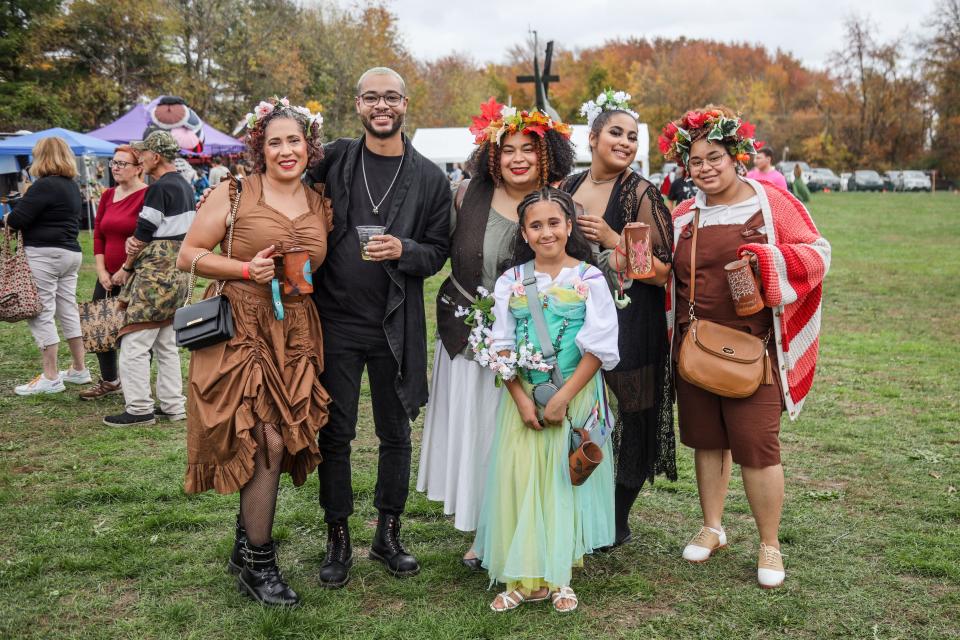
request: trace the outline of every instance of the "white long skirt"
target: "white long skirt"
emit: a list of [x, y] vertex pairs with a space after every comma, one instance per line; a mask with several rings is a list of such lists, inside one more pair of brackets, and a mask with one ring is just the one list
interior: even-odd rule
[[497, 388], [493, 372], [460, 355], [451, 359], [441, 343], [437, 341], [433, 368], [432, 387], [425, 417], [416, 490], [427, 493], [428, 500], [443, 501], [445, 515], [455, 514], [454, 525], [456, 529], [469, 532], [476, 529], [482, 503], [489, 456], [495, 431], [497, 409], [504, 388]]

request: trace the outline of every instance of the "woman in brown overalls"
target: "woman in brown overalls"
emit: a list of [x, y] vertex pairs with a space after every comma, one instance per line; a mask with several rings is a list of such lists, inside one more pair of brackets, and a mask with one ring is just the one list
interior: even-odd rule
[[[737, 258], [742, 245], [767, 241], [759, 194], [753, 184], [739, 177], [744, 155], [754, 151], [751, 128], [746, 137], [737, 132], [720, 140], [707, 140], [716, 120], [702, 117], [705, 112], [717, 112], [726, 118], [740, 119], [727, 108], [710, 106], [684, 116], [681, 127], [690, 137], [669, 149], [680, 157], [699, 191], [690, 206], [678, 207], [674, 215], [675, 242], [673, 260], [676, 319], [672, 352], [675, 372], [680, 344], [689, 326], [691, 255], [694, 220], [699, 220], [696, 247], [696, 316], [763, 338], [773, 334], [773, 312], [768, 306], [751, 316], [741, 317], [736, 314], [723, 266]], [[780, 415], [784, 408], [779, 376], [775, 376], [747, 398], [733, 399], [709, 392], [675, 375], [681, 442], [693, 450], [704, 525], [684, 549], [683, 558], [691, 562], [704, 562], [728, 543], [721, 522], [733, 462], [740, 464], [744, 488], [760, 534], [760, 553], [756, 576], [762, 588], [780, 587], [785, 577], [778, 536], [784, 493], [783, 468], [780, 463]], [[767, 342], [772, 366], [777, 369], [777, 353], [773, 338]]]

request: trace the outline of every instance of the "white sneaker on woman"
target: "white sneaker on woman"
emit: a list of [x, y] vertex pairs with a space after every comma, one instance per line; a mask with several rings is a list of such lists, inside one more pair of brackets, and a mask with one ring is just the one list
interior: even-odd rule
[[53, 380], [48, 379], [41, 373], [29, 382], [14, 388], [15, 395], [26, 396], [38, 394], [48, 394], [57, 393], [65, 391], [65, 387], [62, 380], [59, 377]]
[[88, 384], [92, 382], [92, 378], [89, 368], [85, 368], [81, 371], [76, 371], [71, 367], [67, 370], [59, 371], [60, 379], [65, 383], [78, 384]]
[[759, 552], [757, 576], [759, 585], [763, 588], [767, 589], [771, 589], [779, 587], [783, 584], [785, 577], [785, 573], [782, 554], [779, 550], [761, 542]]

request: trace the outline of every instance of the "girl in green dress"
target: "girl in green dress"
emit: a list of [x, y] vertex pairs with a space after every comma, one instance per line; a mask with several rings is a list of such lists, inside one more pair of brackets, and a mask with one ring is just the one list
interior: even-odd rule
[[[494, 611], [507, 611], [525, 602], [552, 599], [555, 610], [568, 613], [577, 607], [577, 598], [570, 585], [573, 566], [580, 566], [584, 555], [614, 542], [614, 487], [611, 442], [602, 441], [603, 460], [586, 482], [576, 487], [571, 484], [568, 462], [572, 430], [598, 418], [590, 439], [599, 443], [598, 433], [610, 431], [612, 424], [599, 371], [612, 369], [619, 362], [617, 313], [603, 274], [589, 263], [591, 250], [575, 223], [574, 203], [568, 194], [548, 186], [525, 197], [519, 208], [520, 227], [512, 266], [496, 281], [491, 350], [498, 352], [503, 363], [500, 371], [509, 392], [501, 397], [485, 493], [475, 546], [492, 581], [505, 583], [507, 588], [490, 605]], [[539, 414], [531, 394], [534, 385], [550, 380], [523, 284], [524, 265], [532, 260], [539, 299], [564, 383]]]

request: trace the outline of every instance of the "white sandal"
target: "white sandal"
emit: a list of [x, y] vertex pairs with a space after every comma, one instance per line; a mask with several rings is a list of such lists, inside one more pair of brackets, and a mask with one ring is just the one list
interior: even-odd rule
[[[552, 595], [550, 591], [547, 587], [546, 592], [543, 596], [535, 597], [531, 597], [524, 594], [518, 589], [509, 592], [507, 591], [501, 592], [490, 605], [491, 610], [498, 613], [512, 610], [518, 607], [525, 602], [539, 602], [545, 600]], [[501, 608], [494, 607], [498, 597], [504, 602], [505, 606]]]
[[[576, 610], [578, 606], [578, 598], [573, 590], [568, 586], [563, 586], [551, 594], [554, 609], [559, 613], [567, 613]], [[561, 600], [573, 601], [573, 606], [565, 608], [559, 608], [557, 603]]]

